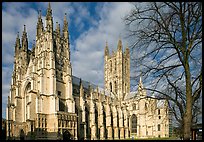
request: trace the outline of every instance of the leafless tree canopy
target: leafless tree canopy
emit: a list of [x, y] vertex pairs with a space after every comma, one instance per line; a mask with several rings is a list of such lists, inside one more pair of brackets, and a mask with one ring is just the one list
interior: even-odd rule
[[[166, 98], [169, 100], [169, 104], [172, 109], [175, 118], [184, 129], [184, 139], [190, 139], [190, 128], [195, 117], [198, 113], [201, 106], [198, 107], [198, 100], [202, 93], [202, 19], [202, 3], [196, 2], [152, 2], [150, 3], [133, 3], [135, 7], [124, 19], [128, 29], [128, 38], [131, 42], [130, 46], [132, 50], [131, 56], [134, 63], [134, 67], [137, 72], [141, 69], [143, 77], [148, 84], [147, 89], [156, 95], [161, 98]], [[136, 74], [135, 78], [138, 78]]]

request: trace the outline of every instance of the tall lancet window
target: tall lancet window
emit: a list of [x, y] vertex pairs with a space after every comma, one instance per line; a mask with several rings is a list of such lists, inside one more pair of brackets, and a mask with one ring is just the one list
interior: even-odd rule
[[110, 92], [112, 92], [112, 83], [110, 81]]
[[132, 117], [132, 133], [137, 133], [137, 118], [135, 114], [133, 114]]
[[25, 107], [26, 111], [26, 119], [29, 119], [30, 117], [30, 109], [31, 97], [29, 93], [31, 89], [31, 84], [30, 81], [26, 87], [25, 92], [25, 93], [26, 109]]
[[112, 72], [112, 61], [110, 59], [110, 72]]
[[115, 72], [117, 68], [117, 63], [115, 59]]
[[115, 92], [117, 95], [117, 84], [115, 80]]

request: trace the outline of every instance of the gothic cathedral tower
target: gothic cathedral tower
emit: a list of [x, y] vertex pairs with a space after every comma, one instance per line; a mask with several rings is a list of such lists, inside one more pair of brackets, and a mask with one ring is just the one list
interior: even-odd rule
[[61, 117], [61, 112], [66, 115], [75, 114], [75, 102], [72, 95], [72, 68], [70, 60], [70, 48], [68, 28], [68, 23], [66, 19], [66, 15], [65, 13], [62, 33], [60, 33], [60, 26], [57, 22], [55, 31], [53, 28], [53, 23], [52, 10], [49, 2], [49, 4], [46, 13], [46, 23], [44, 28], [41, 16], [41, 11], [39, 13], [36, 31], [36, 44], [34, 44], [31, 51], [28, 47], [28, 41], [26, 29], [24, 24], [24, 30], [22, 35], [21, 44], [20, 41], [19, 34], [17, 35], [15, 47], [15, 53], [14, 68], [12, 76], [11, 90], [8, 98], [7, 113], [7, 120], [9, 120], [8, 129], [9, 130], [7, 136], [11, 136], [12, 135], [18, 137], [19, 135], [19, 127], [25, 132], [34, 131], [34, 127], [39, 130], [38, 135], [40, 138], [41, 134], [40, 129], [44, 129], [48, 127], [47, 131], [51, 134], [50, 137], [54, 136], [51, 132], [57, 134], [58, 132], [57, 126], [61, 126], [60, 125], [57, 119]]
[[123, 48], [121, 39], [119, 39], [118, 43], [117, 50], [115, 53], [114, 50], [111, 56], [109, 53], [109, 51], [107, 43], [106, 44], [104, 58], [104, 79], [105, 91], [109, 92], [110, 94], [119, 100], [124, 100], [124, 98], [130, 91], [130, 60], [129, 49], [127, 46], [126, 48], [124, 52], [123, 53]]

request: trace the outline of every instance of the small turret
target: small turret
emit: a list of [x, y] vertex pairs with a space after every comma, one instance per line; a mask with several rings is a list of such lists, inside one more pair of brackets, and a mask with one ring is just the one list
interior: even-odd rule
[[57, 21], [56, 23], [56, 32], [59, 37], [60, 37], [60, 25]]
[[15, 56], [18, 55], [18, 52], [21, 47], [19, 35], [19, 31], [17, 34], [15, 46]]
[[10, 105], [10, 101], [11, 103], [10, 98], [10, 96], [8, 96], [8, 102], [7, 106], [9, 107]]
[[84, 96], [84, 92], [83, 85], [81, 79], [80, 80], [80, 97], [84, 97], [83, 94]]
[[105, 52], [105, 56], [108, 56], [109, 54], [108, 43], [106, 41]]
[[141, 76], [139, 81], [138, 88], [138, 92], [140, 96], [146, 96], [146, 92], [144, 88], [143, 87], [142, 79]]
[[24, 29], [22, 37], [22, 47], [23, 51], [26, 51], [27, 53], [28, 49], [28, 42], [26, 30], [26, 25], [24, 25]]
[[139, 91], [143, 90], [142, 78], [140, 77], [138, 88], [138, 92]]
[[69, 40], [68, 25], [68, 23], [66, 18], [66, 14], [65, 12], [64, 19], [63, 32], [63, 37], [67, 40]]
[[41, 10], [39, 10], [38, 20], [37, 25], [37, 36], [39, 37], [43, 31], [44, 29], [42, 20], [41, 15]]
[[130, 56], [129, 51], [128, 44], [126, 47], [126, 52], [125, 50], [126, 54], [126, 57], [129, 57]]
[[46, 27], [47, 31], [51, 31], [52, 33], [53, 29], [53, 22], [52, 15], [52, 11], [51, 6], [49, 1], [47, 12], [46, 15]]
[[122, 51], [122, 43], [121, 39], [119, 39], [118, 44], [117, 50], [118, 49], [120, 51]]

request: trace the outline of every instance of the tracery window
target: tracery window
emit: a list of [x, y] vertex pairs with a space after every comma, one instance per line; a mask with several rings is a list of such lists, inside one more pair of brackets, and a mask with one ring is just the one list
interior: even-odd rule
[[136, 111], [136, 104], [134, 102], [132, 106], [134, 111], [135, 109]]
[[115, 70], [116, 72], [117, 64], [116, 59], [115, 61]]
[[110, 81], [110, 92], [112, 92], [112, 83]]
[[159, 123], [158, 126], [158, 130], [159, 132], [161, 128], [159, 127], [161, 127]]
[[137, 118], [135, 114], [133, 114], [132, 117], [132, 133], [137, 133]]
[[117, 93], [117, 84], [115, 80], [115, 93]]
[[112, 73], [112, 61], [110, 59], [110, 70]]

